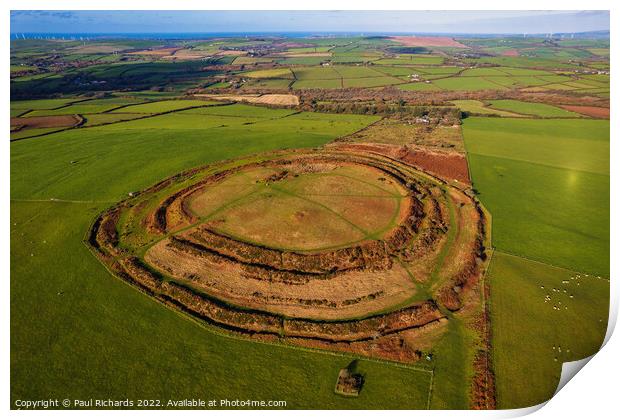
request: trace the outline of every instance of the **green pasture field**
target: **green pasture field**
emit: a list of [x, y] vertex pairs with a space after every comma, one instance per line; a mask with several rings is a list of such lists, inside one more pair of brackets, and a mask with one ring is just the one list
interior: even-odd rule
[[379, 73], [383, 74], [397, 77], [402, 76], [409, 76], [414, 73], [419, 72], [417, 70], [409, 67], [387, 66], [373, 66], [368, 68], [370, 68]]
[[473, 68], [464, 70], [461, 74], [462, 77], [475, 76], [505, 76], [508, 74], [504, 72], [498, 67], [481, 67], [477, 68]]
[[491, 319], [493, 343], [493, 361], [496, 374], [496, 396], [499, 409], [520, 408], [538, 404], [551, 398], [559, 382], [563, 362], [578, 360], [594, 354], [600, 347], [606, 332], [609, 300], [609, 283], [606, 279], [589, 276], [499, 252], [494, 252], [487, 278], [491, 288]]
[[496, 109], [528, 115], [549, 118], [578, 118], [582, 115], [551, 105], [539, 103], [526, 102], [515, 100], [491, 100], [489, 106]]
[[415, 83], [411, 83], [401, 84], [397, 86], [399, 89], [413, 91], [435, 91], [442, 90], [436, 86], [432, 84], [420, 82], [413, 82]]
[[581, 75], [580, 77], [580, 81], [585, 82], [590, 81], [594, 81], [603, 86], [609, 87], [610, 81], [610, 77], [609, 75], [601, 74], [588, 74], [586, 75]]
[[180, 111], [176, 115], [192, 114], [224, 116], [234, 117], [266, 119], [281, 118], [296, 112], [295, 110], [287, 109], [273, 109], [264, 107], [247, 105], [245, 104], [233, 104], [229, 105], [224, 105], [201, 108], [196, 108]]
[[43, 81], [46, 81], [56, 79], [60, 79], [61, 77], [60, 75], [51, 73], [41, 73], [37, 74], [29, 75], [17, 77], [11, 79], [12, 82], [24, 82], [41, 80], [46, 79]]
[[274, 59], [273, 58], [263, 57], [249, 57], [242, 56], [235, 58], [232, 64], [237, 65], [243, 65], [259, 63], [268, 63], [273, 61]]
[[373, 67], [359, 66], [333, 66], [332, 69], [336, 72], [338, 76], [347, 79], [360, 78], [381, 77], [385, 76], [381, 72], [375, 71]]
[[276, 62], [287, 65], [317, 65], [331, 58], [329, 57], [285, 57], [276, 59]]
[[12, 133], [10, 133], [10, 139], [11, 141], [25, 138], [54, 132], [62, 129], [62, 127], [51, 127], [49, 128], [37, 128], [22, 130]]
[[333, 66], [324, 67], [323, 66], [319, 67], [304, 67], [296, 68], [292, 69], [295, 77], [298, 81], [305, 80], [313, 80], [336, 79], [340, 79], [342, 76], [335, 70]]
[[576, 90], [576, 88], [567, 84], [561, 83], [555, 83], [551, 84], [545, 85], [541, 87], [543, 90], [552, 90], [567, 91]]
[[334, 63], [339, 63], [343, 64], [350, 63], [363, 63], [369, 61], [376, 60], [382, 56], [370, 56], [354, 54], [336, 54], [331, 57], [323, 57], [324, 60], [327, 59]]
[[180, 96], [177, 91], [166, 91], [144, 90], [139, 91], [134, 91], [126, 92], [126, 94], [136, 98], [143, 99], [149, 99], [154, 100], [173, 97]]
[[92, 105], [87, 103], [79, 103], [71, 105], [62, 108], [50, 110], [34, 110], [25, 115], [29, 117], [42, 116], [64, 115], [77, 114], [89, 114], [106, 112], [119, 107], [122, 105], [114, 104], [110, 104], [106, 105], [102, 104], [96, 104]]
[[538, 76], [537, 78], [550, 83], [559, 83], [566, 82], [572, 80], [570, 77], [563, 75], [544, 75], [542, 76]]
[[[217, 89], [226, 88], [230, 87], [230, 83], [226, 82], [217, 82], [207, 86], [206, 89]], [[270, 80], [268, 79], [267, 79], [265, 80]]]
[[28, 110], [49, 110], [62, 107], [72, 102], [84, 100], [83, 99], [69, 98], [64, 98], [62, 99], [53, 99], [33, 100], [15, 101], [11, 101], [11, 109]]
[[[360, 129], [378, 119], [370, 116], [339, 114], [335, 115], [304, 113], [281, 118], [282, 110], [272, 110], [275, 120], [265, 117], [272, 109], [256, 107], [264, 118], [228, 117], [172, 113], [160, 116], [90, 128], [73, 129], [62, 133], [14, 143], [12, 147], [11, 182], [13, 198], [66, 198], [66, 193], [80, 191], [84, 196], [72, 196], [67, 198], [81, 200], [97, 199], [103, 190], [111, 192], [104, 195], [112, 200], [120, 199], [129, 192], [127, 182], [141, 182], [141, 187], [153, 184], [165, 176], [174, 174], [182, 169], [203, 164], [205, 153], [216, 161], [235, 153], [246, 154], [279, 148], [296, 147], [309, 147], [322, 144], [332, 139]], [[39, 177], [22, 168], [37, 166]], [[210, 152], [210, 148], [221, 150], [221, 154]], [[200, 124], [211, 129], [201, 131]], [[97, 156], [92, 152], [98, 149], [102, 150]], [[157, 157], [165, 157], [164, 162], [159, 162]], [[146, 174], [142, 180], [137, 174]], [[242, 109], [247, 105], [234, 105]], [[248, 125], [243, 122], [255, 122]]]
[[286, 52], [293, 53], [320, 53], [327, 52], [332, 48], [328, 46], [315, 46], [313, 47], [301, 47], [289, 48]]
[[497, 83], [501, 84], [505, 84], [505, 86], [514, 88], [518, 88], [536, 86], [540, 86], [544, 85], [548, 83], [547, 81], [543, 80], [538, 76], [532, 76], [524, 75], [522, 76], [513, 76], [502, 78], [493, 78], [492, 80]]
[[16, 72], [25, 71], [37, 70], [37, 68], [36, 66], [26, 65], [12, 65], [14, 64], [10, 65], [10, 72], [12, 73]]
[[393, 77], [386, 76], [381, 77], [376, 77], [354, 78], [348, 78], [343, 80], [344, 88], [355, 87], [375, 87], [392, 85], [405, 83], [401, 80]]
[[440, 56], [412, 55], [402, 55], [398, 58], [384, 58], [374, 61], [375, 64], [384, 65], [439, 65], [443, 64], [444, 58]]
[[[255, 88], [278, 89], [288, 89], [289, 85], [293, 82], [292, 79], [275, 79], [270, 78], [266, 79], [251, 79], [246, 81], [242, 86], [242, 88]], [[227, 87], [230, 85], [226, 84], [220, 87]], [[212, 88], [213, 86], [208, 87]]]
[[25, 114], [30, 111], [22, 109], [10, 109], [10, 116], [11, 118], [21, 116], [19, 115]]
[[605, 70], [609, 70], [610, 69], [610, 65], [609, 61], [599, 61], [595, 62], [591, 62], [589, 63], [589, 67], [593, 69]]
[[304, 114], [258, 124], [189, 131], [182, 122], [167, 129], [112, 129], [129, 123], [112, 124], [101, 128], [84, 128], [11, 144], [11, 366], [12, 376], [11, 399], [68, 398], [89, 398], [95, 396], [123, 399], [175, 399], [181, 391], [186, 398], [204, 398], [206, 389], [210, 398], [287, 400], [289, 408], [427, 408], [431, 376], [425, 368], [403, 368], [383, 362], [362, 361], [359, 368], [366, 374], [366, 384], [359, 398], [351, 399], [334, 395], [333, 387], [339, 370], [354, 358], [231, 338], [204, 327], [154, 301], [111, 276], [81, 242], [95, 215], [127, 195], [186, 168], [272, 149], [319, 146], [339, 136], [355, 131], [377, 120], [373, 117], [353, 115]]
[[[200, 131], [215, 128], [223, 128], [233, 126], [239, 126], [254, 124], [262, 119], [254, 117], [222, 116], [209, 116], [196, 113], [192, 114], [188, 114], [179, 112], [175, 112], [144, 118], [128, 120], [114, 124], [102, 126], [97, 128], [98, 130], [111, 131], [161, 130], [170, 132], [182, 129], [189, 131]], [[143, 116], [150, 116], [147, 114], [140, 114]]]
[[272, 69], [268, 69], [251, 71], [246, 73], [240, 74], [245, 77], [252, 78], [262, 78], [266, 79], [271, 78], [292, 78], [291, 71], [287, 68], [276, 68]]
[[539, 68], [537, 67], [552, 69], [576, 69], [580, 67], [576, 64], [570, 63], [554, 59], [523, 57], [512, 57], [502, 56], [500, 57], [484, 57], [483, 58], [471, 60], [476, 63], [483, 63], [494, 64], [507, 67], [520, 68]]
[[532, 56], [543, 58], [565, 60], [571, 60], [588, 59], [593, 58], [593, 54], [585, 49], [571, 48], [555, 48], [544, 47], [540, 48], [522, 49], [522, 53]]
[[487, 86], [491, 86], [488, 84], [493, 84], [500, 88], [500, 89], [505, 88], [513, 89], [521, 87], [538, 86], [548, 83], [534, 76], [481, 76], [480, 79], [484, 80]]
[[463, 111], [476, 114], [491, 115], [498, 115], [504, 117], [520, 117], [521, 115], [511, 112], [504, 111], [500, 110], [492, 109], [486, 106], [483, 102], [476, 100], [453, 100], [452, 103]]
[[414, 71], [427, 75], [432, 75], [436, 74], [441, 75], [448, 75], [455, 74], [464, 69], [459, 67], [449, 66], [433, 66], [431, 67], [416, 67]]
[[499, 70], [504, 73], [513, 76], [548, 76], [553, 75], [553, 73], [545, 70], [525, 68], [498, 67]]
[[464, 91], [485, 90], [505, 90], [506, 88], [501, 85], [481, 77], [453, 77], [449, 78], [434, 80], [433, 84], [444, 90]]
[[84, 124], [86, 127], [95, 125], [111, 123], [145, 117], [145, 114], [139, 114], [117, 113], [107, 113], [103, 114], [85, 114], [81, 115], [87, 120]]
[[493, 241], [498, 250], [578, 271], [603, 276], [609, 276], [609, 186], [609, 121], [580, 119], [507, 119], [471, 117], [464, 120], [463, 131], [474, 187], [479, 193], [481, 199], [493, 216]]
[[140, 103], [145, 101], [139, 98], [130, 97], [112, 96], [113, 97], [108, 97], [95, 99], [91, 99], [82, 103], [84, 105], [108, 105], [112, 104], [117, 106], [135, 104]]
[[315, 80], [299, 80], [294, 83], [293, 86], [294, 89], [339, 89], [343, 87], [343, 83], [341, 79], [317, 79]]
[[600, 56], [607, 57], [609, 57], [610, 53], [610, 49], [608, 48], [589, 48], [588, 51], [593, 54]]
[[148, 114], [166, 112], [192, 107], [207, 106], [214, 104], [214, 101], [190, 100], [165, 100], [161, 101], [157, 101], [123, 107], [111, 112], [126, 113], [137, 113]]

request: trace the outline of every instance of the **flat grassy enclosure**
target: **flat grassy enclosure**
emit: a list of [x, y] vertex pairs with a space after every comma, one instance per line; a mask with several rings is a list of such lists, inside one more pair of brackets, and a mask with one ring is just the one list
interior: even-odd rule
[[[260, 182], [266, 175], [274, 175], [262, 170], [240, 171], [235, 178], [224, 184], [195, 195], [189, 207], [198, 217], [206, 217], [205, 208], [213, 211], [213, 204], [221, 205], [229, 201], [234, 202], [233, 206], [216, 214], [223, 219], [218, 223], [217, 230], [248, 241], [272, 247], [300, 251], [334, 248], [368, 238], [380, 238], [397, 223], [403, 222], [397, 217], [401, 212], [401, 203], [406, 196], [406, 191], [393, 184], [387, 184], [381, 181], [382, 173], [369, 167], [345, 166], [331, 170], [297, 174], [291, 177], [283, 173], [284, 178], [268, 184], [266, 189]], [[239, 187], [239, 195], [231, 192]]]
[[480, 198], [493, 215], [493, 241], [498, 250], [578, 271], [608, 277], [609, 270], [609, 122], [604, 120], [550, 120], [469, 118], [464, 121], [463, 131], [474, 187], [480, 194]]

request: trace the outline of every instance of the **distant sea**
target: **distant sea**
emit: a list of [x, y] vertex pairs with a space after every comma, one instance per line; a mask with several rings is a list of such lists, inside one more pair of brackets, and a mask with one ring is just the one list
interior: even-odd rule
[[[465, 38], [523, 37], [544, 37], [548, 34], [495, 34], [431, 33], [412, 32], [408, 33], [402, 32], [204, 32], [200, 33], [180, 32], [163, 32], [161, 33], [10, 33], [11, 40], [22, 39], [54, 39], [77, 40], [100, 39], [139, 39], [172, 40], [186, 39], [191, 40], [224, 37], [247, 38], [266, 37], [300, 38], [317, 37], [345, 37], [378, 36], [412, 35], [425, 36], [445, 36]], [[553, 34], [554, 37], [572, 36], [578, 38], [609, 38], [609, 31], [594, 31], [570, 34]]]
[[384, 33], [380, 34], [360, 33], [343, 33], [303, 32], [207, 32], [199, 33], [177, 32], [166, 32], [162, 33], [11, 33], [11, 39], [74, 39], [117, 38], [132, 39], [161, 39], [166, 40], [189, 39], [218, 38], [216, 37], [234, 37], [238, 38], [249, 37], [275, 37], [296, 38], [319, 37], [352, 37], [367, 36], [390, 35]]

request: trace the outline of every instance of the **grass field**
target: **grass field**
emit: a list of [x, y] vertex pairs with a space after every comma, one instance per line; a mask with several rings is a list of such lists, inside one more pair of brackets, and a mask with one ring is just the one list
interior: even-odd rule
[[464, 121], [463, 131], [474, 187], [479, 191], [481, 199], [493, 215], [493, 238], [495, 246], [500, 250], [586, 273], [609, 276], [609, 122], [597, 120], [548, 120], [469, 118]]
[[276, 118], [281, 118], [295, 112], [295, 110], [285, 109], [272, 109], [263, 107], [253, 106], [242, 104], [234, 104], [230, 105], [210, 107], [189, 109], [184, 111], [180, 111], [178, 115], [185, 114], [215, 115], [222, 116], [228, 116], [271, 119]]
[[62, 129], [62, 127], [55, 127], [51, 128], [37, 128], [17, 131], [10, 134], [10, 140], [16, 140], [33, 136], [37, 136], [40, 135], [54, 132]]
[[609, 284], [607, 280], [584, 275], [495, 251], [487, 279], [491, 286], [491, 298], [494, 357], [494, 365], [496, 372], [496, 389], [499, 408], [520, 408], [538, 404], [552, 397], [560, 378], [562, 362], [582, 359], [595, 353], [602, 343], [606, 331], [609, 299]]
[[507, 88], [490, 80], [480, 77], [452, 77], [432, 81], [434, 85], [444, 90], [464, 91], [483, 90], [503, 90]]
[[408, 83], [399, 85], [398, 88], [403, 90], [418, 91], [437, 91], [441, 89], [432, 84], [425, 83], [419, 82], [415, 82], [413, 83]]
[[548, 118], [580, 118], [579, 114], [565, 110], [561, 108], [546, 104], [538, 103], [526, 102], [515, 100], [494, 100], [490, 102], [490, 108], [522, 114]]
[[276, 69], [256, 70], [241, 74], [246, 77], [253, 78], [268, 78], [266, 79], [273, 78], [292, 78], [292, 72], [287, 68], [274, 68]]
[[443, 57], [437, 56], [431, 56], [407, 54], [403, 54], [399, 56], [394, 58], [383, 58], [374, 62], [378, 64], [384, 65], [382, 64], [407, 65], [441, 65], [444, 61]]
[[402, 80], [392, 77], [385, 76], [383, 77], [370, 77], [360, 78], [344, 79], [344, 88], [355, 87], [370, 87], [385, 86], [397, 84], [401, 84], [404, 82]]
[[[292, 79], [274, 79], [269, 78], [265, 79], [251, 79], [247, 80], [245, 84], [243, 84], [242, 88], [247, 88], [280, 89], [287, 89], [292, 82]], [[224, 86], [219, 87], [228, 87], [228, 83]], [[210, 86], [211, 89], [214, 86]]]
[[486, 106], [483, 102], [476, 100], [456, 100], [451, 102], [460, 109], [465, 112], [476, 114], [489, 115], [497, 115], [505, 117], [520, 117], [521, 115], [511, 112], [493, 109]]
[[147, 114], [174, 111], [174, 110], [192, 107], [205, 106], [216, 103], [212, 101], [190, 100], [163, 100], [165, 101], [160, 101], [145, 103], [143, 104], [131, 105], [114, 110], [113, 112], [128, 113], [138, 113]]
[[28, 110], [41, 110], [52, 109], [62, 107], [76, 100], [77, 99], [71, 99], [57, 99], [35, 100], [13, 101], [11, 103], [11, 109]]
[[316, 80], [304, 80], [296, 81], [293, 85], [293, 89], [339, 89], [343, 87], [342, 79], [318, 79]]
[[[95, 199], [104, 196], [111, 200], [121, 198], [138, 186], [144, 187], [185, 168], [203, 164], [206, 156], [214, 160], [220, 160], [231, 154], [247, 154], [277, 148], [317, 146], [332, 139], [357, 130], [375, 121], [376, 117], [349, 115], [310, 114], [306, 113], [275, 120], [265, 118], [259, 123], [247, 125], [243, 122], [255, 122], [255, 118], [247, 120], [239, 117], [231, 117], [228, 125], [221, 116], [183, 115], [171, 114], [91, 128], [73, 130], [61, 134], [37, 139], [36, 147], [32, 142], [16, 142], [12, 148], [11, 185], [13, 198], [44, 198]], [[37, 175], [24, 169], [36, 165], [38, 169]], [[260, 113], [270, 112], [267, 108], [255, 107]], [[278, 131], [278, 137], [273, 136], [274, 130]], [[200, 128], [213, 128], [207, 132]], [[280, 116], [278, 109], [273, 116]], [[178, 153], [179, 148], [184, 150], [183, 154]]]
[[138, 114], [116, 113], [106, 113], [104, 114], [83, 114], [83, 117], [87, 120], [84, 124], [86, 127], [94, 125], [105, 124], [129, 120], [137, 118], [141, 118], [145, 116], [145, 114]]
[[83, 104], [79, 103], [77, 104], [71, 105], [57, 109], [51, 110], [34, 110], [25, 115], [29, 117], [52, 115], [86, 114], [99, 113], [105, 112], [118, 107], [121, 105], [111, 104], [106, 105], [104, 104]]

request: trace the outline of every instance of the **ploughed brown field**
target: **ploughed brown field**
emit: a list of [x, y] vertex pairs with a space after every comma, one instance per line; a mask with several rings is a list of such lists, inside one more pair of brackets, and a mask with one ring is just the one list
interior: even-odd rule
[[431, 47], [445, 47], [464, 48], [468, 48], [467, 46], [449, 37], [435, 37], [413, 36], [394, 36], [389, 38], [402, 44], [406, 46]]
[[416, 361], [420, 356], [419, 345], [440, 338], [449, 319], [446, 310], [470, 317], [481, 316], [479, 281], [485, 261], [485, 214], [469, 190], [454, 186], [399, 159], [367, 149], [346, 150], [331, 146], [324, 149], [276, 152], [191, 170], [165, 180], [104, 212], [93, 225], [89, 242], [104, 263], [120, 277], [166, 303], [228, 332], [264, 340], [278, 340], [297, 345], [324, 348], [401, 361]]
[[604, 118], [608, 119], [610, 116], [610, 108], [598, 107], [593, 106], [573, 105], [562, 105], [561, 107], [569, 111], [576, 112], [588, 116], [595, 118]]
[[275, 105], [290, 106], [294, 106], [299, 105], [299, 100], [298, 96], [291, 94], [255, 94], [237, 95], [215, 94], [195, 94], [196, 97], [203, 97], [223, 101], [230, 101], [250, 103]]
[[515, 49], [508, 49], [503, 51], [502, 51], [501, 55], [503, 56], [514, 57], [518, 57], [519, 55], [519, 51]]
[[57, 116], [49, 116], [27, 117], [17, 117], [11, 118], [11, 127], [20, 127], [20, 129], [45, 128], [68, 127], [75, 125], [80, 122], [79, 116], [71, 115], [61, 115]]

